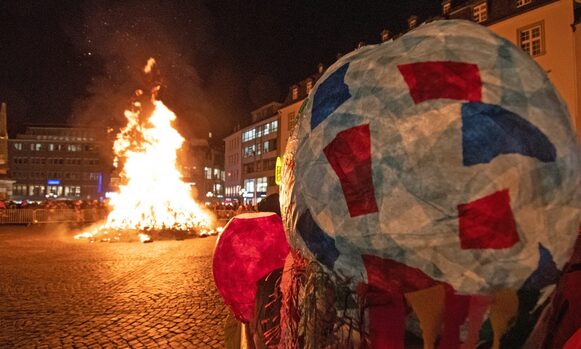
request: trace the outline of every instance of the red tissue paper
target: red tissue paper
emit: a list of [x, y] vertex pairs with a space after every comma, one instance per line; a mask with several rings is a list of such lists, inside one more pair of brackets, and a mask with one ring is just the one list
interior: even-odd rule
[[217, 242], [213, 258], [213, 272], [215, 283], [226, 305], [230, 307], [236, 318], [244, 322], [249, 322], [253, 316], [256, 293], [256, 283], [273, 271], [283, 267], [285, 259], [289, 252], [289, 246], [285, 235], [281, 218], [274, 213], [264, 212], [262, 213], [248, 213], [239, 215], [231, 219], [224, 229]]

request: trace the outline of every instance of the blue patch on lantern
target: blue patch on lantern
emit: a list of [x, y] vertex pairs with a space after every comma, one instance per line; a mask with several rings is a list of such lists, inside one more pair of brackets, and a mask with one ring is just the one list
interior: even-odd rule
[[467, 166], [488, 163], [501, 154], [519, 154], [535, 158], [544, 162], [553, 162], [556, 158], [556, 150], [554, 146], [544, 133], [528, 121], [516, 114], [496, 105], [477, 102], [471, 102], [462, 104], [462, 130], [463, 164]]
[[309, 210], [308, 210], [299, 217], [297, 224], [297, 229], [299, 234], [309, 249], [321, 263], [330, 269], [332, 269], [335, 262], [338, 258], [340, 253], [335, 245], [335, 240], [326, 234], [315, 222]]
[[540, 255], [537, 269], [532, 273], [522, 286], [522, 289], [529, 290], [540, 290], [547, 286], [554, 284], [558, 281], [561, 272], [558, 270], [551, 254], [542, 244], [539, 244], [539, 255]]
[[351, 97], [348, 87], [344, 81], [345, 76], [349, 66], [349, 62], [334, 72], [322, 83], [318, 86], [313, 99], [311, 122], [311, 130], [318, 126], [322, 122], [342, 104]]

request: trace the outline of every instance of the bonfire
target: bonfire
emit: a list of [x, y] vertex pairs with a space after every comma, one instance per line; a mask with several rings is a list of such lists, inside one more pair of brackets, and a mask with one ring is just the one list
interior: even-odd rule
[[[177, 116], [156, 97], [159, 87], [155, 87], [151, 94], [151, 101], [147, 101], [149, 108], [144, 108], [141, 101], [134, 101], [130, 110], [124, 111], [128, 123], [117, 135], [113, 148], [115, 156], [114, 165], [121, 166], [119, 191], [109, 202], [110, 210], [106, 221], [74, 237], [97, 239], [107, 241], [139, 239], [143, 242], [151, 241], [151, 236], [171, 236], [179, 238], [191, 235], [204, 235], [211, 232], [211, 216], [193, 199], [190, 186], [182, 180], [182, 175], [177, 167], [177, 153], [185, 140], [172, 125]], [[150, 73], [155, 62], [151, 58], [143, 71]], [[140, 98], [144, 93], [138, 90], [135, 95]]]

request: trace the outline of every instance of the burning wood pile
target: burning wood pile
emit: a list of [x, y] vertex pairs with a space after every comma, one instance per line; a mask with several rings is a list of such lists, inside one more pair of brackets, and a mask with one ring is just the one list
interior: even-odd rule
[[[210, 214], [193, 200], [190, 186], [182, 181], [182, 175], [176, 167], [177, 153], [185, 140], [172, 125], [177, 116], [155, 96], [159, 88], [157, 85], [152, 91], [151, 101], [133, 101], [131, 109], [124, 112], [128, 123], [117, 135], [113, 148], [115, 155], [114, 165], [121, 168], [120, 176], [121, 182], [118, 193], [109, 203], [111, 210], [105, 222], [74, 237], [105, 241], [126, 241], [139, 240], [143, 242], [149, 241], [153, 238], [184, 238], [190, 236], [212, 234]], [[150, 59], [144, 71], [150, 73], [155, 61]], [[140, 97], [144, 94], [138, 89], [135, 96]]]

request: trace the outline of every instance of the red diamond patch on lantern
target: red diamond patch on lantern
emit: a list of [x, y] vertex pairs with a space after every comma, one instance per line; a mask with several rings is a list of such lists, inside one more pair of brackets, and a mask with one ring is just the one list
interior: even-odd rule
[[519, 241], [519, 236], [516, 229], [516, 225], [510, 205], [510, 198], [508, 188], [465, 204], [458, 205], [459, 224], [461, 249], [500, 249], [509, 248]]

